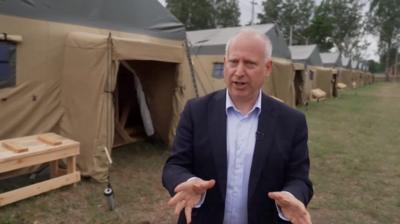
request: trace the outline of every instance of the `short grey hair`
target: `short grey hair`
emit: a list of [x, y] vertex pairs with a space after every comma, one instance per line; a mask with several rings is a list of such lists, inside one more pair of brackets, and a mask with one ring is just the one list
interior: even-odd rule
[[272, 56], [272, 45], [270, 40], [269, 37], [262, 33], [252, 28], [243, 28], [237, 33], [229, 39], [225, 47], [225, 56], [228, 56], [228, 53], [231, 42], [238, 36], [242, 34], [250, 34], [260, 38], [265, 41], [265, 56], [266, 60], [270, 60]]

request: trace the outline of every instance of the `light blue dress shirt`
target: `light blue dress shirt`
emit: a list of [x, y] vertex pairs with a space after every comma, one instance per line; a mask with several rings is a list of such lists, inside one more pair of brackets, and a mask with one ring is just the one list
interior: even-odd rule
[[224, 224], [247, 224], [247, 205], [249, 180], [253, 156], [254, 152], [256, 135], [258, 120], [261, 110], [261, 90], [253, 108], [246, 114], [242, 114], [234, 105], [227, 91], [226, 92], [226, 103], [227, 125], [227, 164], [228, 168], [227, 175], [227, 182], [224, 217]]
[[[248, 188], [252, 162], [254, 152], [257, 128], [258, 124], [258, 119], [261, 112], [261, 98], [262, 94], [261, 89], [255, 104], [247, 114], [242, 114], [234, 105], [229, 95], [227, 89], [226, 94], [227, 133], [227, 164], [228, 168], [227, 175], [227, 185], [225, 203], [224, 219], [223, 224], [247, 224], [248, 218], [247, 210], [248, 192]], [[195, 208], [201, 207], [207, 194], [205, 192], [200, 200], [196, 205]], [[279, 217], [285, 221], [289, 221], [283, 214], [278, 205], [277, 208]], [[190, 181], [199, 178], [197, 177], [192, 177], [186, 181]]]

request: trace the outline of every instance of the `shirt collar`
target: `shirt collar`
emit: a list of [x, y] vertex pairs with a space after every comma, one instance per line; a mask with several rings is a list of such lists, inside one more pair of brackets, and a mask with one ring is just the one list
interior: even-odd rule
[[[255, 110], [257, 109], [257, 115], [258, 117], [261, 112], [261, 101], [262, 91], [260, 90], [258, 95], [257, 100], [255, 104], [252, 108], [248, 114], [250, 114]], [[228, 109], [230, 109], [231, 108], [240, 113], [240, 111], [236, 108], [231, 99], [228, 92], [228, 89], [226, 89], [226, 114], [228, 114]]]

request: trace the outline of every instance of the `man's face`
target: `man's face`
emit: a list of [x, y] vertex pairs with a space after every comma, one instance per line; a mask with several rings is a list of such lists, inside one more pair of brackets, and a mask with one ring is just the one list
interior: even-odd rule
[[224, 60], [224, 80], [229, 92], [230, 96], [234, 101], [237, 100], [243, 101], [254, 100], [258, 95], [259, 91], [262, 87], [266, 78], [270, 73], [272, 68], [271, 61], [265, 59], [265, 45], [264, 41], [254, 36], [243, 35], [237, 37], [231, 41], [227, 54]]

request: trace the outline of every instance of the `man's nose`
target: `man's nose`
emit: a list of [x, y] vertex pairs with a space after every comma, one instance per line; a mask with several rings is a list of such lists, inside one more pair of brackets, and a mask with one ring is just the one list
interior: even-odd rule
[[242, 76], [244, 75], [244, 64], [240, 62], [236, 68], [234, 75], [237, 76], [241, 77]]

